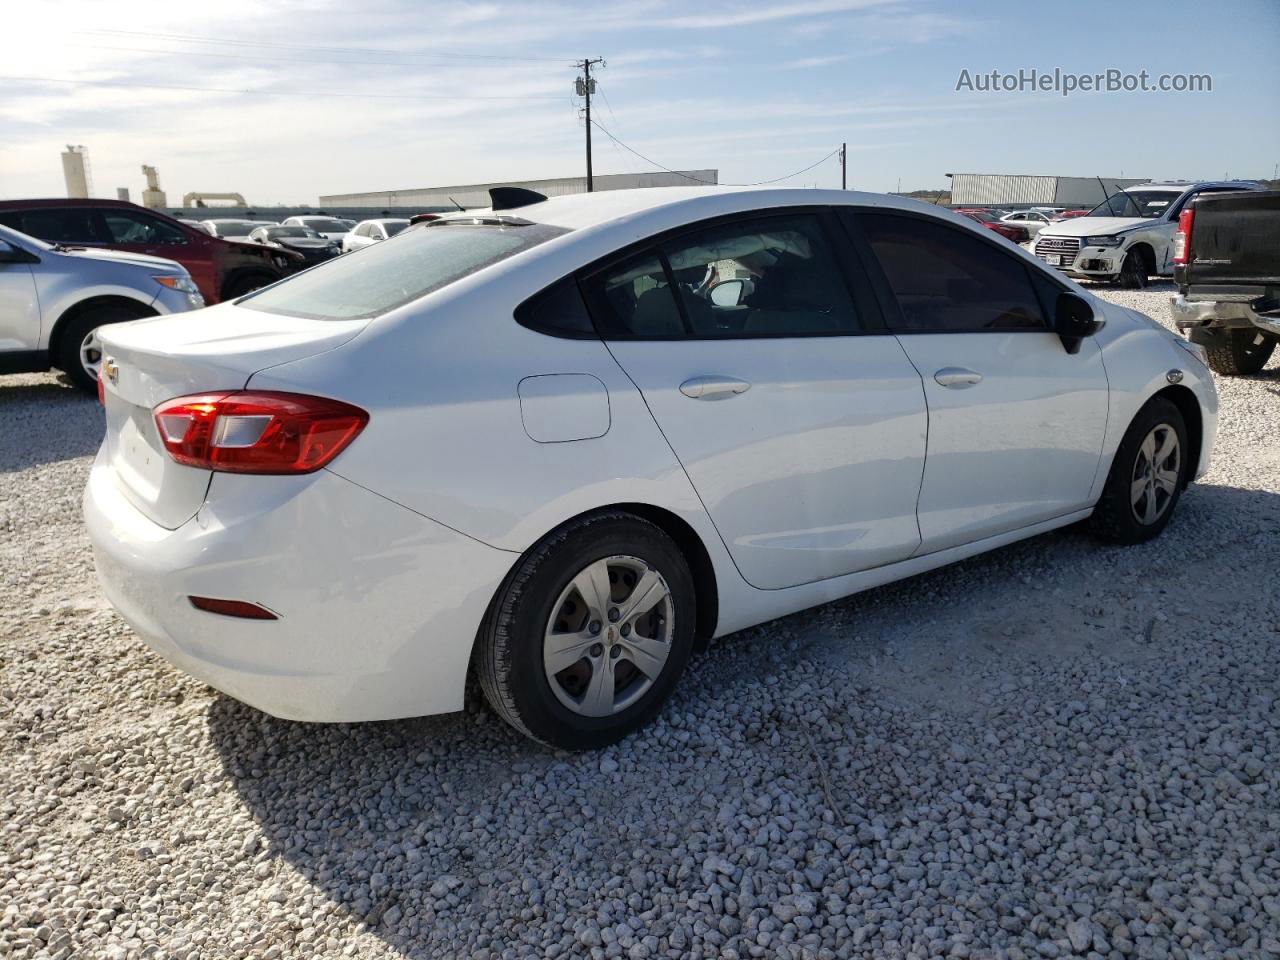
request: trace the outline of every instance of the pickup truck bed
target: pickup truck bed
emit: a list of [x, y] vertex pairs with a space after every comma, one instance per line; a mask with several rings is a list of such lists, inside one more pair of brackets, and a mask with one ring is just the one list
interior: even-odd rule
[[1191, 341], [1205, 346], [1211, 368], [1222, 375], [1255, 374], [1265, 366], [1280, 338], [1280, 191], [1206, 195], [1196, 199], [1184, 212], [1180, 222], [1174, 276], [1180, 290], [1171, 303], [1175, 324]]

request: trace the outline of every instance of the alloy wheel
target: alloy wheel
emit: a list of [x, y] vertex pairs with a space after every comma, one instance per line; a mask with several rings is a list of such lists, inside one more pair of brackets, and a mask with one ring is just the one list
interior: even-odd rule
[[1157, 522], [1167, 511], [1175, 496], [1181, 473], [1181, 452], [1177, 433], [1171, 425], [1163, 423], [1155, 426], [1140, 445], [1131, 477], [1131, 506], [1135, 519], [1141, 524], [1148, 526]]
[[668, 583], [654, 567], [637, 557], [617, 555], [594, 561], [572, 578], [557, 599], [544, 633], [543, 659], [546, 678], [559, 702], [577, 715], [604, 718], [622, 712], [642, 698], [661, 675], [671, 651], [674, 623], [674, 608]]
[[83, 338], [79, 350], [80, 363], [87, 375], [94, 381], [98, 379], [102, 358], [102, 345], [98, 335], [98, 328], [94, 328]]

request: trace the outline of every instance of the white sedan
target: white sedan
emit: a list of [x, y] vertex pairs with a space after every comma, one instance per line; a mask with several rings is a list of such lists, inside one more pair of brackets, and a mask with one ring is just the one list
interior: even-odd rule
[[1025, 210], [1009, 213], [1000, 218], [1001, 222], [1025, 228], [1033, 240], [1039, 232], [1055, 221], [1053, 214], [1035, 210]]
[[516, 209], [447, 217], [191, 317], [110, 328], [102, 336], [114, 376], [104, 384], [107, 432], [84, 494], [88, 529], [105, 593], [147, 643], [189, 674], [274, 715], [306, 721], [366, 721], [458, 710], [473, 672], [495, 711], [525, 734], [568, 749], [606, 745], [651, 719], [675, 686], [695, 643], [1086, 519], [1103, 539], [1135, 544], [1161, 533], [1187, 484], [1206, 470], [1218, 415], [1212, 378], [1195, 349], [1143, 315], [1102, 301], [970, 220], [905, 199], [840, 191], [658, 188], [564, 196]]
[[407, 218], [386, 218], [361, 221], [342, 239], [342, 251], [346, 253], [367, 247], [396, 235], [408, 227], [410, 222]]

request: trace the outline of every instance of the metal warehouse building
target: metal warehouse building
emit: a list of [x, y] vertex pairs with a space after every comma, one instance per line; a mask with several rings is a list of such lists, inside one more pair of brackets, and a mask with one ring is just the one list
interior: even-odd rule
[[[354, 193], [320, 196], [320, 207], [382, 207], [451, 208], [456, 203], [469, 208], [490, 206], [488, 190], [492, 187], [512, 186], [530, 189], [548, 197], [586, 192], [586, 180], [584, 176], [540, 180], [518, 181]], [[713, 185], [718, 182], [718, 169], [706, 169], [689, 171], [594, 175], [595, 191], [651, 187]]]
[[948, 175], [951, 180], [951, 202], [953, 206], [1038, 205], [1052, 206], [1092, 207], [1102, 202], [1107, 195], [1128, 187], [1148, 182], [1149, 178], [1077, 177], [957, 173]]

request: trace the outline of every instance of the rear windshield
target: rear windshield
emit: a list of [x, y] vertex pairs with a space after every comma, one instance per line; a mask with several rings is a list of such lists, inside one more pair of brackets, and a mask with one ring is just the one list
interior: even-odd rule
[[359, 256], [339, 257], [236, 301], [251, 309], [306, 318], [341, 320], [377, 316], [568, 231], [564, 228], [537, 224], [511, 225], [454, 223], [445, 222], [403, 233], [391, 240], [362, 249]]
[[312, 229], [319, 231], [338, 232], [348, 231], [353, 226], [349, 222], [333, 219], [326, 219], [310, 217], [300, 221]]

